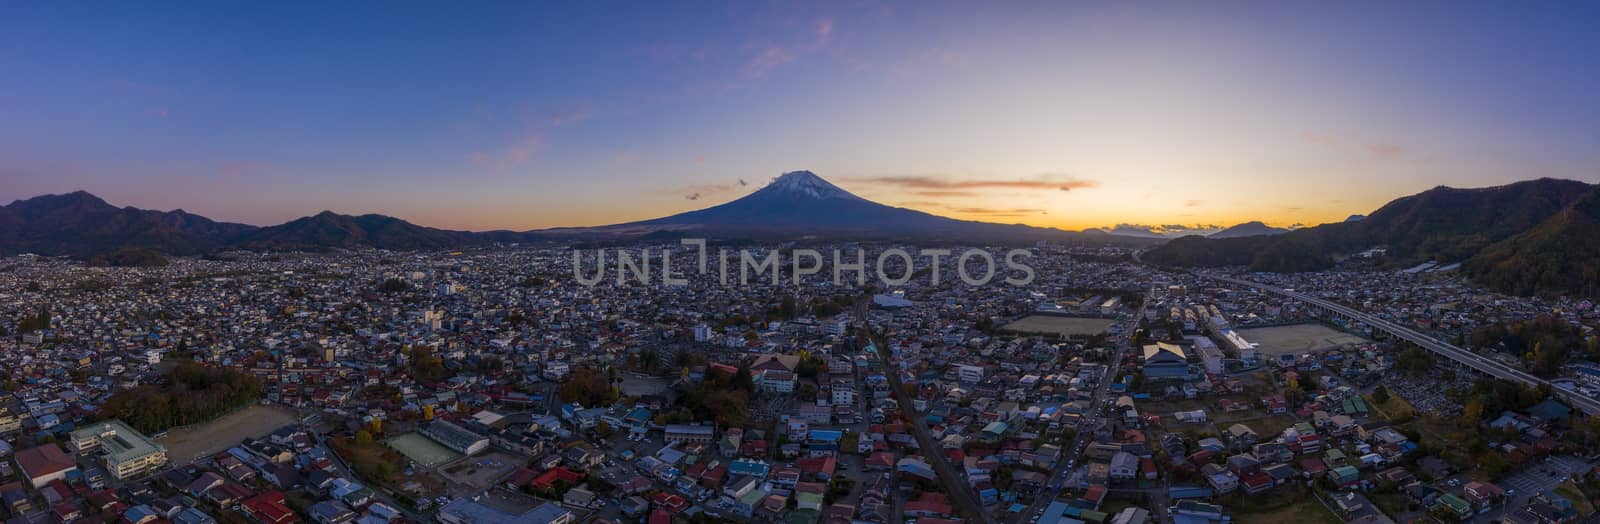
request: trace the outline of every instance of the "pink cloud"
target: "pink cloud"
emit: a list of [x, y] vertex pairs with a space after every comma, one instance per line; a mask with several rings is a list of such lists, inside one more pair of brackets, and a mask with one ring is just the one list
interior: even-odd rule
[[774, 44], [765, 47], [747, 61], [742, 68], [742, 75], [746, 78], [762, 78], [772, 70], [795, 59], [795, 54], [783, 45]]
[[592, 110], [585, 106], [568, 110], [551, 112], [548, 117], [548, 121], [551, 126], [559, 126], [577, 123], [587, 120], [593, 116]]
[[1302, 139], [1310, 143], [1351, 155], [1362, 155], [1384, 160], [1398, 160], [1413, 157], [1415, 152], [1411, 147], [1386, 141], [1366, 142], [1330, 133], [1316, 132], [1307, 132], [1302, 134]]
[[814, 42], [814, 47], [819, 48], [826, 47], [830, 41], [833, 31], [834, 23], [832, 19], [821, 19], [816, 22], [815, 30], [816, 38]]
[[995, 189], [1051, 189], [1065, 191], [1098, 187], [1099, 183], [1092, 180], [1082, 180], [1058, 174], [1046, 174], [1026, 179], [953, 178], [933, 176], [917, 175], [854, 177], [843, 179], [848, 183], [890, 187], [917, 192], [923, 192], [924, 196], [938, 196], [926, 194], [928, 192], [968, 192], [972, 190]]
[[1386, 143], [1372, 143], [1365, 146], [1367, 152], [1374, 156], [1387, 159], [1398, 159], [1410, 156], [1411, 152], [1409, 148], [1401, 145]]
[[521, 138], [497, 150], [491, 151], [474, 151], [466, 153], [464, 157], [470, 163], [481, 168], [492, 169], [503, 169], [523, 164], [531, 160], [538, 148], [543, 145], [544, 140], [543, 136], [536, 132], [530, 132]]

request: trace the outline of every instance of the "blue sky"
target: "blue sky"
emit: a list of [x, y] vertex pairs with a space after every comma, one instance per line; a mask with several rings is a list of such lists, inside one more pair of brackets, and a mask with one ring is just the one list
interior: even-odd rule
[[1078, 228], [1117, 224], [1199, 226], [1261, 219], [1277, 225], [1314, 224], [1368, 211], [1392, 198], [1438, 185], [1481, 186], [1543, 176], [1600, 180], [1600, 17], [1590, 5], [1439, 2], [996, 4], [914, 2], [473, 4], [336, 3], [180, 4], [6, 2], [0, 10], [0, 201], [84, 188], [120, 205], [191, 211], [222, 219], [266, 225], [321, 211], [384, 213], [439, 227], [482, 229], [604, 224], [652, 217], [730, 200], [782, 172], [807, 168], [869, 199], [965, 218]]

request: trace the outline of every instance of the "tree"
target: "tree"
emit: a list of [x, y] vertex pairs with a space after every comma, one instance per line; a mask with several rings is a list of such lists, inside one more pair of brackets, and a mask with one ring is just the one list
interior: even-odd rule
[[1482, 421], [1482, 417], [1484, 412], [1484, 403], [1480, 400], [1475, 398], [1468, 401], [1464, 404], [1462, 416], [1463, 424], [1469, 427], [1476, 427], [1477, 424]]
[[259, 397], [261, 386], [255, 376], [229, 368], [214, 368], [187, 361], [170, 370], [165, 384], [149, 384], [115, 393], [101, 407], [95, 416], [99, 419], [119, 418], [140, 432], [153, 433], [175, 426], [204, 422], [250, 403]]
[[393, 294], [408, 291], [411, 289], [411, 285], [404, 280], [396, 278], [389, 278], [382, 283], [379, 288], [381, 292]]
[[451, 372], [444, 366], [442, 358], [436, 356], [429, 347], [420, 346], [410, 349], [408, 361], [410, 374], [415, 378], [425, 382], [441, 382], [450, 378]]
[[752, 372], [748, 366], [741, 365], [737, 370], [730, 384], [746, 391], [753, 391], [754, 387], [754, 381]]
[[616, 389], [611, 385], [605, 374], [591, 367], [581, 367], [574, 370], [563, 378], [558, 388], [558, 394], [563, 402], [574, 402], [591, 407], [609, 404], [618, 398]]
[[824, 363], [820, 358], [814, 356], [808, 351], [803, 350], [798, 353], [799, 361], [796, 368], [796, 373], [799, 377], [811, 379], [815, 378], [821, 370]]
[[1410, 347], [1401, 353], [1397, 359], [1396, 365], [1405, 375], [1413, 377], [1418, 377], [1426, 374], [1428, 370], [1432, 368], [1433, 364], [1433, 357], [1428, 351], [1417, 347]]
[[1376, 403], [1385, 404], [1390, 400], [1390, 393], [1385, 386], [1379, 385], [1373, 392], [1373, 399]]
[[366, 430], [360, 430], [355, 435], [354, 444], [359, 447], [367, 447], [372, 445], [374, 441], [372, 433]]

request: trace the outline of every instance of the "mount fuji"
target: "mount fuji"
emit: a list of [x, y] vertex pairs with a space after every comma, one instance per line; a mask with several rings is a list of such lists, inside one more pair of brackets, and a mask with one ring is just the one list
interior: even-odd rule
[[707, 208], [649, 220], [591, 228], [569, 228], [543, 231], [547, 233], [609, 233], [621, 236], [672, 233], [720, 238], [817, 238], [951, 240], [1017, 241], [1088, 239], [1117, 240], [1110, 235], [1077, 232], [1015, 224], [1001, 224], [953, 219], [919, 211], [876, 203], [853, 194], [808, 171], [795, 171], [781, 175], [759, 190], [733, 201]]

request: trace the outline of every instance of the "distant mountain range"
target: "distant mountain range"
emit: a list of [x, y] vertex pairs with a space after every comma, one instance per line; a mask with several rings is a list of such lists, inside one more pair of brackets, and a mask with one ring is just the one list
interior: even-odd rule
[[225, 249], [312, 250], [367, 247], [398, 250], [433, 249], [489, 244], [495, 242], [532, 242], [545, 238], [534, 233], [450, 231], [419, 226], [391, 217], [376, 215], [349, 216], [326, 212], [270, 227], [220, 222], [179, 210], [165, 212], [113, 206], [94, 195], [81, 191], [62, 195], [48, 195], [18, 201], [0, 208], [0, 253], [32, 253], [86, 258], [129, 249], [148, 249], [171, 255], [198, 255]]
[[1020, 225], [958, 220], [872, 202], [845, 191], [808, 171], [789, 172], [749, 195], [724, 204], [652, 220], [607, 226], [526, 231], [471, 232], [429, 228], [384, 215], [343, 215], [327, 211], [274, 226], [263, 227], [215, 221], [179, 210], [166, 212], [114, 206], [87, 192], [41, 196], [0, 207], [0, 254], [26, 252], [108, 260], [151, 260], [148, 254], [128, 250], [149, 250], [171, 255], [199, 255], [227, 249], [276, 250], [308, 250], [371, 248], [398, 250], [425, 250], [489, 245], [498, 243], [575, 242], [692, 236], [726, 239], [872, 239], [976, 241], [1000, 243], [1044, 240], [1114, 242], [1149, 244], [1148, 240]]
[[1272, 235], [1228, 238], [1187, 237], [1174, 240], [1143, 254], [1144, 260], [1164, 265], [1205, 267], [1246, 266], [1255, 271], [1288, 272], [1318, 270], [1332, 266], [1338, 259], [1375, 247], [1387, 247], [1387, 264], [1397, 267], [1430, 260], [1444, 263], [1463, 262], [1463, 270], [1474, 280], [1503, 291], [1522, 294], [1591, 291], [1600, 286], [1600, 264], [1595, 263], [1599, 244], [1600, 188], [1574, 180], [1540, 179], [1487, 188], [1461, 189], [1443, 186], [1394, 200], [1365, 217]]
[[1252, 221], [1233, 226], [1205, 236], [1209, 238], [1218, 239], [1268, 235], [1275, 235], [1285, 233], [1290, 231], [1290, 229], [1273, 227], [1267, 225], [1259, 221]]
[[[232, 249], [273, 250], [381, 249], [428, 250], [512, 243], [662, 240], [693, 236], [717, 239], [960, 241], [1013, 244], [1042, 240], [1150, 245], [1163, 239], [960, 220], [872, 202], [847, 192], [808, 171], [789, 172], [753, 193], [721, 205], [650, 220], [598, 227], [476, 232], [430, 228], [383, 215], [352, 216], [326, 212], [267, 227], [221, 222], [180, 210], [156, 211], [114, 206], [86, 192], [35, 197], [0, 207], [0, 254], [29, 252], [47, 255], [64, 255], [111, 265], [156, 263], [164, 255], [197, 255]], [[1292, 272], [1325, 269], [1347, 256], [1375, 247], [1387, 247], [1386, 265], [1399, 267], [1429, 260], [1444, 263], [1462, 262], [1461, 270], [1474, 280], [1511, 293], [1600, 292], [1600, 187], [1571, 180], [1539, 179], [1490, 188], [1468, 189], [1440, 187], [1394, 200], [1369, 215], [1292, 231], [1249, 221], [1206, 236], [1188, 236], [1168, 241], [1143, 254], [1144, 261], [1173, 266], [1245, 266], [1258, 271]]]

